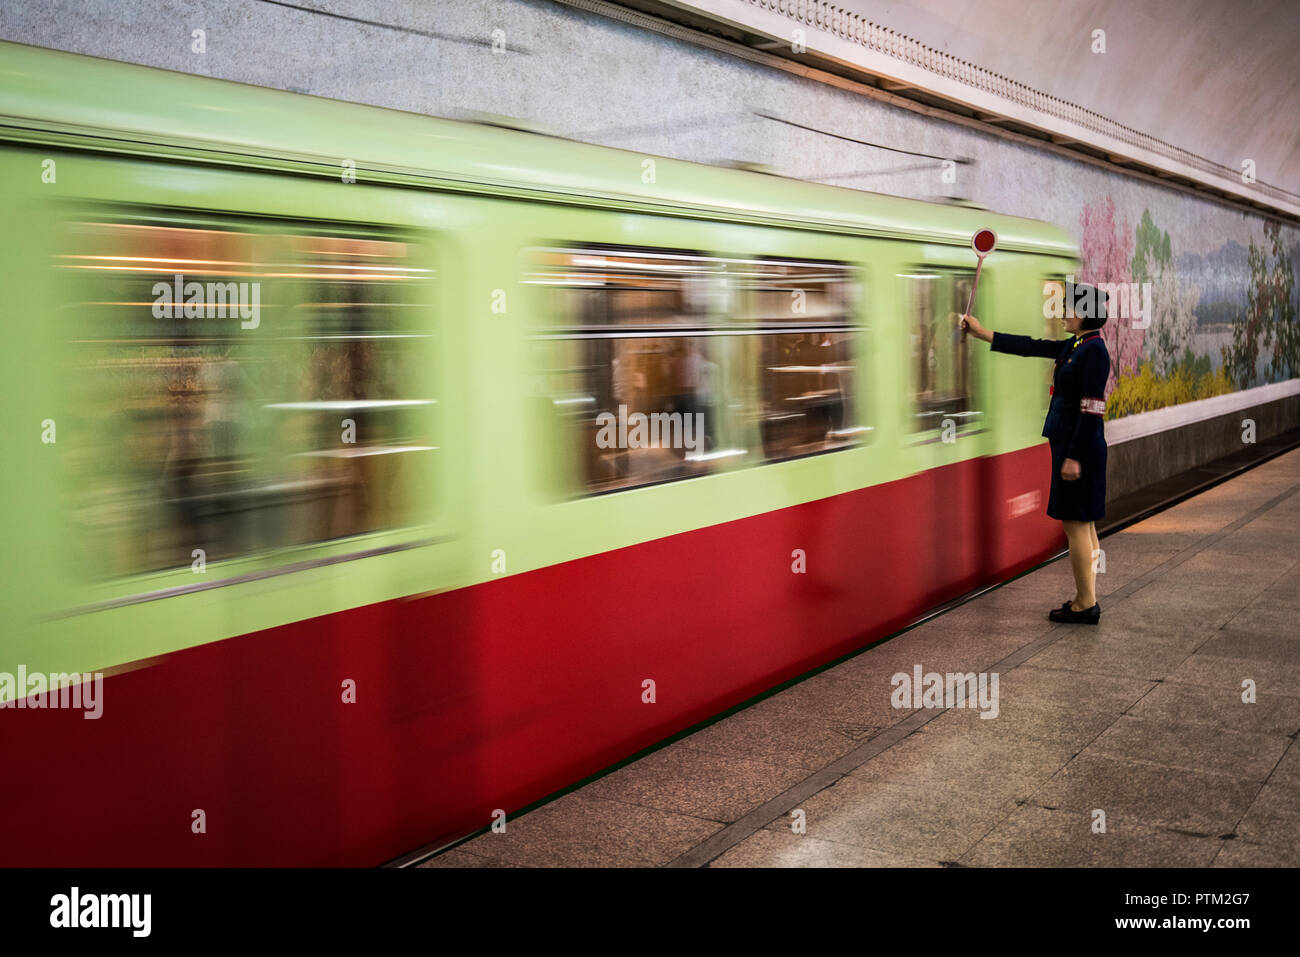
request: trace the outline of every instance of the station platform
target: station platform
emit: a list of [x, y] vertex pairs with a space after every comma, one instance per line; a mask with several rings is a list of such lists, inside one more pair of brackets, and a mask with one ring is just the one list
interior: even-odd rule
[[[1052, 562], [673, 742], [509, 822], [505, 833], [484, 833], [422, 863], [430, 867], [535, 866], [1300, 866], [1300, 460], [1296, 449], [1102, 539], [1106, 567], [1097, 578], [1102, 620], [1096, 627], [1050, 623], [1046, 612], [1074, 594], [1067, 558]], [[998, 674], [996, 708], [893, 705], [894, 675], [912, 675], [921, 672]]]

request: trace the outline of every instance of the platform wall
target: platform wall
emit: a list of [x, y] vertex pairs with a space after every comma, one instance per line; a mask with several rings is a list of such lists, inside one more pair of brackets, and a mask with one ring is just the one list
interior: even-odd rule
[[[0, 38], [175, 70], [439, 116], [487, 113], [515, 117], [580, 140], [707, 163], [754, 162], [806, 179], [932, 200], [956, 196], [997, 211], [1055, 222], [1076, 236], [1084, 256], [1079, 278], [1149, 288], [1145, 316], [1109, 323], [1105, 333], [1114, 361], [1109, 393], [1112, 417], [1291, 379], [1300, 375], [1300, 281], [1294, 281], [1300, 256], [1300, 230], [1230, 206], [988, 132], [930, 116], [552, 0], [193, 0], [46, 0], [0, 3]], [[967, 161], [951, 166], [956, 182], [945, 182], [943, 163], [862, 145], [826, 133]], [[1249, 296], [1250, 289], [1284, 288], [1290, 275], [1289, 304]], [[1155, 451], [1170, 469], [1190, 451], [1176, 442]], [[1295, 402], [1279, 410], [1294, 427]], [[1290, 327], [1287, 336], [1270, 335], [1280, 324]], [[984, 316], [995, 329], [1001, 316]]]

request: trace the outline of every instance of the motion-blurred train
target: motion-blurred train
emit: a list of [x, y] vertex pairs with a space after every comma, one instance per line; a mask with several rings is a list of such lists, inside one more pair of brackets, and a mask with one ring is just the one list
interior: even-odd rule
[[[1059, 528], [1043, 516], [1049, 459], [1040, 433], [1048, 374], [993, 355], [958, 330], [975, 263], [969, 237], [981, 225], [999, 233], [972, 310], [1001, 330], [1043, 335], [1043, 282], [1076, 271], [1078, 254], [1066, 232], [1043, 223], [610, 149], [494, 126], [454, 122], [0, 43], [0, 207], [4, 220], [4, 572], [0, 579], [0, 756], [3, 865], [373, 865], [460, 837], [767, 689], [896, 631], [936, 604], [1035, 564], [1059, 547]], [[45, 688], [100, 672], [96, 715]]]

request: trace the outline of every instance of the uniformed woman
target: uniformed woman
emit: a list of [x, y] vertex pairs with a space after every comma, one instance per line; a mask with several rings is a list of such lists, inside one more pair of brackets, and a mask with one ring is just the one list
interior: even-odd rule
[[990, 342], [993, 351], [1022, 356], [1053, 358], [1055, 363], [1051, 400], [1042, 433], [1049, 440], [1052, 468], [1047, 515], [1062, 521], [1068, 543], [1077, 596], [1049, 613], [1050, 621], [1097, 625], [1101, 611], [1095, 593], [1096, 558], [1100, 549], [1094, 522], [1104, 516], [1106, 453], [1103, 425], [1105, 402], [1104, 396], [1110, 368], [1110, 356], [1099, 331], [1106, 321], [1106, 303], [1094, 285], [1065, 283], [1063, 323], [1071, 338], [1063, 340], [1047, 340], [988, 331], [972, 316], [964, 316], [961, 326], [972, 336]]

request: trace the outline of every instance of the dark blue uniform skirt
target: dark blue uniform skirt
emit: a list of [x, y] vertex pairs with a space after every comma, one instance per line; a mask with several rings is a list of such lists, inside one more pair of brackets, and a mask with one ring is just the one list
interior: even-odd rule
[[1064, 481], [1059, 474], [1065, 457], [1066, 442], [1062, 440], [1050, 440], [1052, 471], [1047, 515], [1056, 520], [1095, 521], [1104, 517], [1107, 450], [1104, 441], [1100, 441], [1079, 459], [1082, 472], [1080, 479], [1072, 481]]

